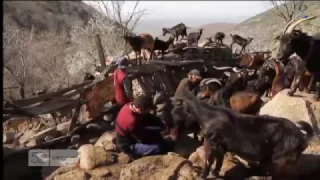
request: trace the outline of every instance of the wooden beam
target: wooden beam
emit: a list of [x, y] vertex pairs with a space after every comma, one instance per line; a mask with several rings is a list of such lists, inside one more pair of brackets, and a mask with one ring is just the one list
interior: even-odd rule
[[26, 106], [34, 104], [39, 102], [42, 101], [54, 98], [54, 97], [62, 95], [66, 93], [75, 89], [80, 88], [94, 82], [90, 81], [86, 81], [81, 83], [80, 84], [74, 85], [68, 88], [63, 89], [55, 92], [49, 93], [35, 97], [30, 98], [21, 100], [18, 100], [12, 101], [12, 103], [21, 106]]
[[103, 68], [101, 69], [105, 69], [106, 68], [106, 64], [105, 60], [106, 60], [104, 53], [103, 47], [102, 46], [101, 39], [99, 34], [96, 34], [95, 36], [95, 40], [97, 47], [99, 58], [101, 67]]

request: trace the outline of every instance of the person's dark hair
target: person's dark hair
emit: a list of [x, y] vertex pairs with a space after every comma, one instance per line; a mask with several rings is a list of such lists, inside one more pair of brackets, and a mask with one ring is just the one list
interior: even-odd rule
[[134, 100], [134, 104], [137, 108], [146, 109], [151, 108], [153, 105], [153, 100], [151, 96], [145, 95], [141, 95]]

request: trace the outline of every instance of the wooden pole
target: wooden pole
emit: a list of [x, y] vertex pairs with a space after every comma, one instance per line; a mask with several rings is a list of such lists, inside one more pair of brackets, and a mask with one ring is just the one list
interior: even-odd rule
[[99, 34], [96, 34], [95, 37], [95, 41], [98, 49], [98, 53], [100, 61], [100, 64], [103, 70], [104, 68], [105, 70], [106, 66], [105, 57], [103, 49], [101, 42], [101, 39]]

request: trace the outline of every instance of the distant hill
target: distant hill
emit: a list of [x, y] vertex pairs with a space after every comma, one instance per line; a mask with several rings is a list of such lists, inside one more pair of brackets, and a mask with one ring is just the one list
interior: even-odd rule
[[214, 36], [216, 32], [222, 31], [223, 32], [228, 30], [234, 27], [237, 24], [229, 23], [214, 23], [210, 24], [206, 24], [198, 27], [199, 28], [203, 28], [203, 33], [200, 40], [201, 41], [208, 37], [212, 37]]
[[[258, 51], [263, 50], [274, 50], [275, 44], [273, 38], [281, 32], [285, 26], [285, 22], [277, 16], [270, 10], [268, 10], [244, 21], [235, 26], [231, 29], [225, 32], [226, 36], [225, 43], [228, 44], [231, 42], [230, 32], [232, 34], [238, 34], [244, 37], [253, 37], [254, 39], [252, 43], [248, 47], [248, 49], [253, 49]], [[298, 30], [299, 28], [306, 32], [310, 34], [314, 34], [320, 31], [320, 18], [319, 18], [303, 23], [296, 27]], [[309, 7], [304, 13], [309, 16], [320, 15], [320, 1], [305, 1], [305, 5]]]

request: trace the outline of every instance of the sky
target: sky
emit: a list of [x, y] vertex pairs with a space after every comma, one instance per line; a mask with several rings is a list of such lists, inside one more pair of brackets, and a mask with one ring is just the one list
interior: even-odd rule
[[[272, 7], [269, 1], [140, 1], [137, 9], [140, 10], [144, 9], [147, 11], [148, 15], [140, 25], [135, 29], [138, 31], [149, 31], [153, 32], [160, 29], [164, 26], [173, 26], [181, 22], [185, 23], [189, 27], [197, 27], [206, 24], [221, 22], [224, 23], [239, 23], [249, 18], [265, 11]], [[137, 1], [126, 1], [123, 8], [123, 12], [131, 12], [136, 2]], [[83, 1], [87, 3], [91, 3], [94, 1]]]
[[[222, 22], [223, 21], [231, 22], [233, 23], [242, 21], [250, 17], [260, 13], [272, 7], [268, 1], [140, 1], [139, 4], [138, 9], [147, 9], [148, 15], [145, 20], [162, 20], [171, 18], [176, 19], [213, 19], [213, 21], [219, 21], [220, 18]], [[136, 1], [126, 1], [124, 7], [124, 11], [130, 11], [135, 5]]]

